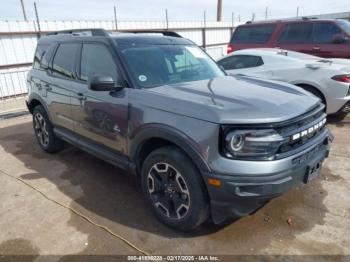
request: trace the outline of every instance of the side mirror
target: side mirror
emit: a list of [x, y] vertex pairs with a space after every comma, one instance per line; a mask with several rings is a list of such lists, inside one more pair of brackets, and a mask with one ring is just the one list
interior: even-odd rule
[[96, 91], [119, 91], [123, 89], [123, 86], [119, 85], [118, 86], [111, 76], [94, 76], [88, 81], [88, 85], [89, 89]]
[[341, 44], [345, 42], [346, 42], [347, 39], [341, 34], [337, 34], [333, 36], [332, 41], [334, 44]]

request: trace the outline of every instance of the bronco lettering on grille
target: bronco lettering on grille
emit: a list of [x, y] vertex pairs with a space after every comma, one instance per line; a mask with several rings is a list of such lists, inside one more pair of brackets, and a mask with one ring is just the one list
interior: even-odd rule
[[290, 140], [293, 141], [294, 141], [303, 137], [307, 135], [309, 135], [315, 132], [325, 125], [326, 121], [326, 118], [324, 119], [313, 126], [308, 128], [308, 129], [302, 131], [291, 136]]

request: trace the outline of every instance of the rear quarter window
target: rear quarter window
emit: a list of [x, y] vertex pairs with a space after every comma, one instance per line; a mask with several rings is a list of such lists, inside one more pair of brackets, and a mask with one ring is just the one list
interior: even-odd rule
[[40, 68], [40, 64], [43, 57], [49, 45], [39, 44], [38, 43], [36, 50], [33, 63], [33, 67], [34, 69], [38, 69]]
[[267, 25], [256, 25], [243, 26], [239, 27], [235, 30], [230, 42], [230, 43], [234, 44], [243, 43], [265, 43], [269, 40], [275, 29], [276, 25], [274, 24], [271, 24]]
[[240, 69], [256, 67], [260, 66], [264, 64], [262, 59], [260, 56], [248, 55], [233, 55], [235, 56], [230, 56], [225, 58], [218, 62], [218, 64], [224, 68], [225, 70], [229, 70]]

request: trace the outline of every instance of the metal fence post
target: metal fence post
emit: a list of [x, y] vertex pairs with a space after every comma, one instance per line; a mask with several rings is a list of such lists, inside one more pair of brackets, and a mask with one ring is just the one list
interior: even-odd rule
[[206, 11], [204, 11], [204, 18], [203, 16], [204, 20], [204, 25], [202, 29], [202, 46], [205, 50], [206, 46]]

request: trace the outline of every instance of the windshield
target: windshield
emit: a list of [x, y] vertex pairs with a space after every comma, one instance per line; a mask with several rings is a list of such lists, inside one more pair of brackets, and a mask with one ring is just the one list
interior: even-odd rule
[[225, 75], [224, 73], [208, 55], [199, 48], [195, 46], [175, 45], [153, 45], [129, 46], [122, 46], [120, 51], [131, 75], [136, 83], [143, 88], [149, 88], [164, 85], [209, 79]]
[[346, 20], [338, 20], [338, 25], [348, 34], [350, 34], [350, 22]]

